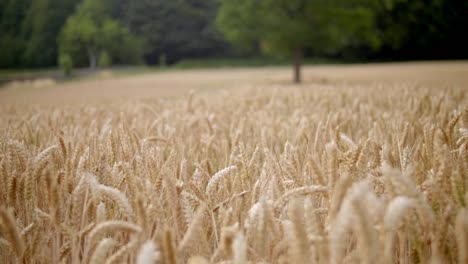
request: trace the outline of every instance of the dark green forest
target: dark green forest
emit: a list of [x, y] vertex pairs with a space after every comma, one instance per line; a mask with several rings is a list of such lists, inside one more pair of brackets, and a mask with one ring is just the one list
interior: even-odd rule
[[69, 64], [75, 67], [95, 67], [112, 65], [155, 64], [171, 64], [187, 58], [245, 58], [263, 56], [293, 58], [296, 65], [300, 65], [300, 59], [306, 57], [361, 61], [441, 59], [459, 59], [468, 58], [468, 1], [463, 0], [294, 0], [66, 0], [0, 0], [0, 68], [35, 68], [54, 67], [58, 64]]

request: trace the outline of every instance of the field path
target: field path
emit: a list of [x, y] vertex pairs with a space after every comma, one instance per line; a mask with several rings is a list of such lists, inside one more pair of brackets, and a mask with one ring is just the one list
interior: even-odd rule
[[[266, 67], [262, 68], [237, 68], [178, 70], [173, 70], [124, 76], [114, 76], [110, 75], [95, 79], [84, 80], [61, 83], [55, 83], [51, 81], [45, 81], [36, 85], [18, 85], [0, 88], [0, 103], [47, 103], [60, 102], [67, 103], [100, 100], [108, 100], [140, 98], [171, 97], [186, 94], [191, 90], [238, 89], [255, 86], [264, 87], [273, 87], [279, 85], [289, 84], [291, 79], [291, 67]], [[428, 86], [458, 86], [468, 89], [468, 61], [460, 61], [456, 62], [422, 62], [340, 65], [305, 66], [303, 71], [304, 85], [346, 83], [355, 84], [394, 83], [415, 83]]]

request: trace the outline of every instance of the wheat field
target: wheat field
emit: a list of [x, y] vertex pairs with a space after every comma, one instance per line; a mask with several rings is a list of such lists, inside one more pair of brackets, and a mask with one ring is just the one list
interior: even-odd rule
[[[61, 97], [40, 96], [37, 88], [0, 90], [3, 100], [0, 109], [0, 263], [189, 263], [193, 264], [216, 263], [468, 263], [468, 127], [467, 64], [455, 65], [445, 77], [421, 68], [416, 76], [392, 75], [383, 69], [388, 79], [376, 73], [365, 80], [349, 67], [327, 69], [309, 68], [306, 72], [313, 81], [313, 72], [322, 72], [326, 81], [307, 82], [299, 87], [245, 70], [243, 77], [226, 77], [229, 81], [199, 77], [203, 82], [191, 88], [190, 78], [175, 84], [167, 80], [188, 77], [194, 72], [170, 73], [156, 77], [166, 88], [179, 90], [177, 95], [149, 96], [156, 90], [133, 90], [133, 97], [121, 98], [127, 92], [105, 93], [85, 86], [97, 81], [67, 84], [69, 95], [61, 90]], [[130, 85], [135, 78], [111, 81]], [[61, 88], [50, 87], [42, 90], [46, 95]], [[275, 69], [282, 79], [290, 71]], [[82, 85], [84, 93], [80, 95], [73, 86]], [[458, 70], [458, 80], [446, 78]], [[203, 89], [203, 85], [227, 89]]]

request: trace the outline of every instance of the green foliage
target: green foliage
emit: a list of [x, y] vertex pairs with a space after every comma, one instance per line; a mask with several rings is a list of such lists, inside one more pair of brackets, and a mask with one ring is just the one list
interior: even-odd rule
[[[260, 67], [281, 66], [285, 66], [290, 64], [290, 59], [268, 56], [263, 56], [259, 57], [237, 58], [220, 58], [198, 59], [187, 59], [179, 61], [175, 66], [176, 68], [181, 69], [206, 68], [221, 68], [226, 67], [228, 68], [239, 67], [243, 68], [248, 67]], [[339, 60], [335, 60], [323, 58], [307, 58], [302, 62], [307, 65], [326, 64], [331, 64], [329, 63], [337, 64], [348, 63], [345, 61]]]
[[61, 28], [65, 22], [67, 18], [73, 11], [79, 0], [34, 0], [32, 2], [25, 20], [29, 32], [27, 41], [22, 56], [23, 63], [32, 67], [39, 67], [45, 65], [54, 65], [56, 62], [58, 51], [58, 45], [56, 40]]
[[217, 24], [220, 30], [224, 33], [226, 38], [232, 42], [243, 47], [254, 48], [258, 45], [265, 53], [289, 55], [295, 48], [308, 49], [316, 54], [323, 54], [335, 52], [341, 48], [353, 44], [364, 44], [374, 48], [379, 47], [379, 41], [374, 30], [374, 17], [372, 8], [372, 1], [354, 1], [338, 0], [332, 1], [318, 0], [314, 1], [300, 0], [260, 0], [256, 1], [246, 0], [222, 0], [217, 19]]
[[68, 53], [76, 66], [97, 65], [100, 53], [105, 49], [114, 64], [136, 64], [142, 62], [143, 56], [146, 63], [158, 65], [161, 54], [165, 54], [167, 63], [172, 64], [182, 59], [233, 57], [241, 55], [256, 57], [261, 52], [283, 59], [291, 56], [293, 50], [300, 50], [305, 56], [347, 59], [435, 59], [448, 58], [457, 59], [468, 58], [468, 38], [464, 37], [468, 20], [468, 1], [463, 0], [264, 0], [45, 0], [0, 0], [0, 68], [29, 68], [57, 66], [59, 53]]
[[421, 1], [395, 0], [391, 8], [377, 10], [378, 23], [381, 38], [384, 44], [382, 48], [382, 56], [389, 56], [393, 58], [407, 58], [409, 57], [418, 59], [423, 58], [468, 58], [468, 38], [465, 37], [466, 33], [466, 25], [468, 25], [468, 1], [464, 0], [431, 0]]
[[59, 56], [59, 60], [58, 62], [59, 66], [66, 76], [70, 76], [72, 72], [73, 66], [73, 61], [70, 55], [66, 54], [60, 54]]
[[[22, 51], [22, 47], [24, 44], [23, 40], [13, 35], [9, 34], [2, 34], [0, 37], [0, 50], [3, 50], [0, 53], [0, 67], [14, 67], [21, 64], [20, 58]], [[6, 50], [8, 52], [2, 52]]]
[[14, 67], [21, 64], [21, 56], [25, 46], [28, 33], [23, 23], [27, 14], [28, 7], [31, 3], [31, 0], [0, 0], [0, 67]]
[[[108, 10], [103, 0], [85, 0], [79, 5], [75, 14], [68, 18], [59, 38], [59, 43], [61, 52], [70, 54], [82, 62], [84, 57], [88, 57], [89, 67], [95, 69], [98, 55], [102, 50], [108, 50], [111, 61], [115, 57], [119, 62], [134, 62], [138, 60], [139, 48], [139, 42], [131, 36], [128, 30], [120, 23], [112, 19], [108, 14]], [[129, 57], [127, 61], [119, 54], [127, 54], [132, 52], [134, 55]]]
[[214, 23], [217, 12], [218, 4], [218, 0], [136, 0], [128, 3], [128, 12], [125, 19], [130, 26], [131, 31], [144, 40], [144, 52], [146, 61], [153, 64], [158, 64], [160, 55], [165, 54], [168, 63], [172, 63], [182, 58], [193, 57], [203, 57], [224, 54], [228, 49], [227, 45], [222, 36], [216, 29]]
[[20, 66], [35, 67], [55, 65], [57, 62], [57, 48], [56, 38], [59, 31], [64, 22], [73, 10], [74, 7], [79, 0], [1, 0], [0, 5], [0, 50], [8, 51], [0, 54], [0, 67], [16, 67]]
[[300, 82], [300, 68], [303, 52], [307, 51], [315, 55], [328, 54], [334, 54], [345, 47], [353, 45], [358, 46], [367, 46], [375, 49], [380, 45], [379, 40], [375, 33], [374, 26], [373, 0], [284, 0], [221, 0], [221, 4], [217, 19], [217, 24], [228, 40], [243, 47], [252, 48], [260, 47], [261, 51], [268, 54], [287, 56], [294, 56], [294, 65], [295, 69], [294, 82]]
[[105, 52], [101, 52], [98, 63], [98, 66], [101, 68], [106, 68], [111, 66], [112, 65], [112, 61], [110, 56], [109, 56], [108, 52], [104, 51]]
[[219, 29], [223, 32], [226, 39], [234, 43], [244, 49], [250, 49], [258, 46], [260, 39], [258, 33], [263, 30], [257, 19], [256, 15], [261, 15], [258, 13], [263, 11], [260, 1], [254, 1], [242, 0], [236, 1], [222, 0], [220, 8], [216, 19], [216, 23]]
[[165, 54], [161, 54], [159, 57], [159, 66], [162, 67], [166, 67], [167, 65], [166, 55]]

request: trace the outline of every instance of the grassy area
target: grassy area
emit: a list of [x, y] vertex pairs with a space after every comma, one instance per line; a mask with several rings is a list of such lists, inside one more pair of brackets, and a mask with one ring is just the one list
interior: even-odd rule
[[44, 75], [56, 74], [59, 72], [57, 68], [44, 68], [40, 69], [0, 69], [0, 79], [13, 78], [13, 77], [24, 78], [31, 77], [29, 76]]
[[[180, 69], [191, 68], [207, 68], [230, 67], [253, 67], [276, 66], [283, 66], [291, 64], [291, 60], [286, 58], [271, 58], [262, 57], [258, 58], [224, 58], [202, 59], [189, 59], [183, 60], [177, 63], [174, 67]], [[306, 65], [326, 64], [330, 64], [343, 63], [343, 61], [321, 58], [307, 58], [302, 62]]]
[[[291, 60], [284, 58], [274, 58], [261, 57], [257, 58], [222, 58], [200, 59], [188, 59], [182, 60], [175, 64], [163, 67], [156, 65], [122, 66], [116, 66], [109, 69], [114, 76], [125, 76], [137, 74], [142, 74], [157, 71], [164, 71], [176, 69], [219, 68], [257, 67], [276, 66], [282, 66], [291, 65]], [[19, 80], [28, 79], [43, 78], [64, 79], [62, 72], [57, 68], [45, 68], [43, 69], [0, 69], [0, 81]], [[319, 58], [308, 58], [303, 61], [304, 65], [329, 64], [339, 64], [344, 63], [343, 61]], [[74, 69], [72, 78], [95, 78], [101, 71], [95, 73], [91, 72], [86, 68]]]
[[58, 81], [73, 81], [87, 79], [98, 79], [105, 78], [110, 71], [110, 76], [126, 76], [151, 72], [155, 71], [156, 67], [140, 66], [128, 66], [124, 67], [116, 67], [108, 69], [101, 69], [93, 71], [87, 68], [82, 68], [74, 69], [70, 77], [65, 76], [62, 71], [57, 68], [35, 69], [8, 69], [0, 70], [0, 83], [6, 83], [11, 81], [32, 80], [48, 78]]

